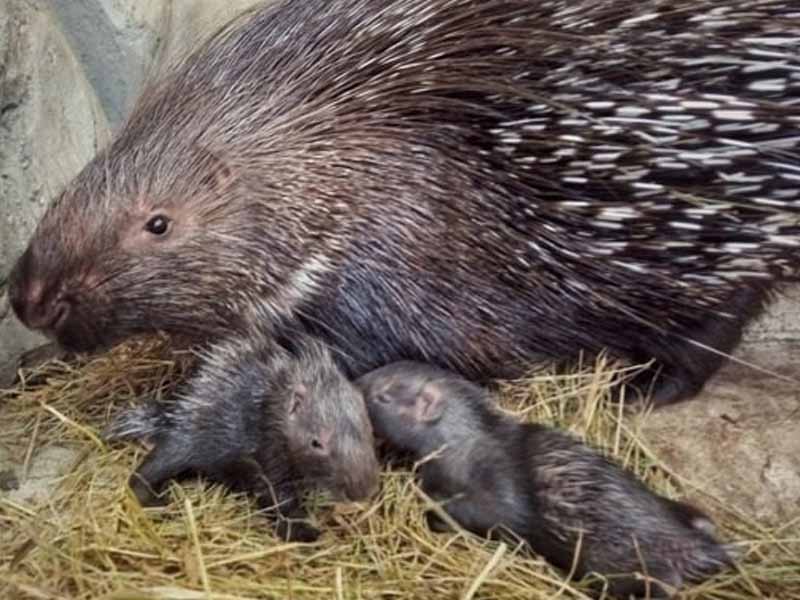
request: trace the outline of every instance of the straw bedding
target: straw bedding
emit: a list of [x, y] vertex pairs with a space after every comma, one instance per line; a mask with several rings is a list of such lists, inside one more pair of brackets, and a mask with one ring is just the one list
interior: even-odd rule
[[[568, 586], [558, 572], [520, 547], [482, 540], [467, 533], [435, 534], [427, 530], [421, 514], [430, 502], [420, 490], [407, 466], [387, 466], [382, 477], [382, 492], [371, 502], [355, 505], [334, 505], [321, 496], [311, 497], [313, 516], [326, 534], [315, 544], [290, 544], [277, 540], [248, 500], [197, 480], [171, 486], [172, 502], [167, 508], [142, 510], [126, 489], [126, 479], [147, 449], [139, 445], [104, 445], [98, 434], [115, 409], [167, 393], [181, 380], [191, 362], [189, 354], [172, 352], [162, 337], [129, 341], [105, 354], [70, 364], [55, 362], [22, 374], [22, 382], [14, 390], [0, 391], [0, 449], [22, 465], [17, 476], [23, 482], [37, 456], [54, 447], [75, 451], [68, 472], [32, 502], [15, 499], [14, 493], [0, 493], [0, 599], [138, 599], [387, 598], [483, 598], [488, 599], [587, 598], [582, 582]], [[608, 385], [620, 372], [603, 360], [566, 377], [541, 374], [499, 386], [501, 406], [523, 418], [553, 424], [578, 434], [641, 475], [653, 488], [671, 497], [689, 497], [716, 517], [723, 539], [743, 541], [744, 552], [738, 568], [686, 593], [685, 598], [732, 600], [753, 598], [800, 599], [800, 519], [771, 530], [734, 512], [700, 490], [692, 489], [662, 466], [637, 432], [646, 415], [624, 414], [610, 402]]]

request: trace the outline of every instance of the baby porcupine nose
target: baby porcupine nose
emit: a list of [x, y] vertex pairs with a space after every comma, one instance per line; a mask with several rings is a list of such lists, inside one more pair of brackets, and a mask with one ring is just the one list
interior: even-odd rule
[[356, 476], [348, 478], [348, 480], [344, 490], [346, 499], [352, 502], [357, 502], [366, 501], [373, 497], [378, 492], [378, 473], [374, 472], [360, 477]]
[[61, 322], [66, 318], [70, 310], [70, 305], [56, 289], [48, 289], [47, 282], [41, 278], [32, 275], [35, 271], [35, 260], [29, 247], [19, 259], [10, 275], [9, 300], [12, 308], [21, 322], [30, 329], [49, 331], [56, 329]]
[[380, 468], [376, 456], [368, 454], [359, 461], [359, 464], [350, 469], [344, 475], [344, 494], [348, 500], [353, 502], [366, 501], [370, 499], [376, 495], [379, 489], [379, 480]]

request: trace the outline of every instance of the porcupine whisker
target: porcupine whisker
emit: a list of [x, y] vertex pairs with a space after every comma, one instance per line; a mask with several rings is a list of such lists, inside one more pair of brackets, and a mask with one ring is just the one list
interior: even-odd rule
[[729, 353], [720, 352], [714, 348], [685, 336], [681, 336], [683, 340], [693, 345], [706, 351], [723, 357], [727, 360], [731, 361], [753, 370], [792, 384], [800, 385], [800, 380], [788, 376], [750, 362], [744, 360]]
[[[92, 285], [87, 287], [86, 291], [90, 292], [93, 291], [97, 291], [117, 278], [124, 274], [123, 270], [109, 272], [105, 277], [99, 279]], [[125, 288], [121, 288], [120, 291], [124, 291]]]

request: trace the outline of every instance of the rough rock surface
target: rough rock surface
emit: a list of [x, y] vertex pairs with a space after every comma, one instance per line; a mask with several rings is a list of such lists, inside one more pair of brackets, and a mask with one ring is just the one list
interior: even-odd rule
[[[83, 69], [51, 15], [26, 2], [10, 0], [0, 5], [0, 199], [0, 297], [4, 291], [5, 276], [24, 246], [41, 213], [54, 193], [87, 162], [108, 135], [108, 124], [91, 87], [87, 84]], [[7, 314], [0, 324], [0, 363], [42, 341], [40, 337], [30, 333]]]
[[49, 5], [87, 74], [88, 82], [97, 95], [113, 130], [120, 126], [131, 109], [146, 77], [156, 72], [173, 57], [189, 49], [200, 39], [259, 0], [193, 0], [189, 2], [176, 0], [49, 0]]
[[800, 384], [796, 383], [800, 369], [800, 343], [776, 342], [750, 345], [737, 355], [742, 360], [766, 368], [794, 381], [786, 380], [734, 363], [729, 364], [709, 384], [698, 399], [662, 409], [648, 418], [642, 429], [643, 436], [669, 468], [733, 508], [763, 524], [779, 525], [800, 518]]
[[155, 24], [160, 22], [164, 3], [148, 1], [134, 3], [117, 1], [102, 2], [89, 0], [50, 0], [49, 4], [53, 17], [85, 71], [89, 88], [96, 94], [105, 115], [113, 129], [118, 128], [131, 108], [143, 81], [159, 37]]
[[81, 453], [76, 449], [64, 446], [51, 445], [40, 448], [33, 455], [25, 473], [25, 464], [21, 461], [13, 460], [9, 454], [0, 447], [0, 497], [16, 504], [24, 504], [37, 505], [46, 503], [63, 476], [67, 474], [75, 465]]
[[800, 286], [794, 286], [789, 288], [780, 296], [763, 316], [751, 325], [745, 333], [744, 342], [796, 341], [800, 343]]

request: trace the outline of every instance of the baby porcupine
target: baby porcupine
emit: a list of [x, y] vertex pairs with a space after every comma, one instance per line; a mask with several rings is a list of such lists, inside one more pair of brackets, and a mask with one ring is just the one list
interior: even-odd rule
[[[411, 453], [418, 460], [430, 457], [418, 468], [424, 491], [443, 504], [443, 509], [465, 528], [481, 535], [517, 536], [554, 565], [568, 572], [574, 563], [577, 579], [593, 572], [607, 578], [610, 590], [617, 596], [667, 597], [687, 583], [697, 583], [732, 565], [732, 548], [721, 545], [713, 536], [714, 526], [710, 519], [694, 507], [659, 496], [628, 471], [566, 433], [537, 424], [520, 423], [493, 410], [488, 391], [452, 373], [430, 365], [405, 361], [383, 366], [356, 381], [363, 391], [375, 434], [396, 449]], [[435, 530], [445, 529], [444, 522], [429, 510], [428, 521]], [[651, 580], [635, 576], [645, 573]]]
[[[647, 389], [655, 374], [654, 402], [671, 402], [694, 395], [739, 342], [743, 326], [760, 312], [778, 283], [797, 280], [800, 251], [800, 22], [796, 0], [277, 0], [234, 23], [148, 85], [126, 125], [50, 206], [10, 279], [10, 297], [17, 315], [29, 326], [48, 332], [73, 349], [93, 350], [137, 332], [162, 329], [203, 340], [224, 337], [231, 318], [241, 314], [307, 328], [327, 341], [350, 377], [401, 358], [434, 362], [475, 380], [519, 376], [534, 362], [567, 362], [605, 350], [639, 364], [655, 359], [653, 369], [625, 389]], [[269, 305], [263, 312], [252, 308], [261, 299]]]
[[121, 412], [106, 430], [105, 437], [110, 440], [149, 440], [155, 446], [129, 479], [132, 490], [144, 506], [160, 502], [158, 495], [169, 480], [186, 473], [201, 474], [232, 489], [252, 493], [261, 508], [274, 509], [268, 514], [277, 517], [278, 533], [285, 538], [309, 541], [317, 538], [318, 531], [304, 522], [290, 523], [305, 516], [300, 496], [305, 489], [315, 487], [330, 491], [335, 499], [360, 500], [370, 497], [377, 489], [379, 469], [373, 446], [373, 435], [361, 392], [337, 369], [326, 346], [309, 335], [274, 338], [263, 331], [236, 334], [201, 352], [197, 372], [184, 391], [170, 401], [154, 402]]

